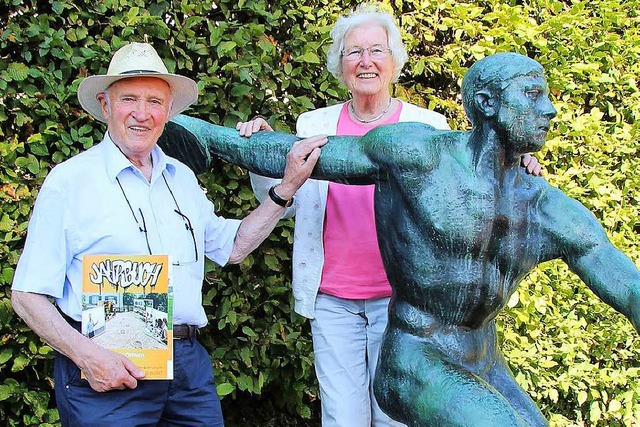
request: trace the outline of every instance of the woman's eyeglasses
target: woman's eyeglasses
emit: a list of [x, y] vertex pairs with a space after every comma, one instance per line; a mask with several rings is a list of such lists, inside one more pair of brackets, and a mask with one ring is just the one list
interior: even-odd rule
[[392, 50], [381, 45], [374, 45], [367, 48], [357, 46], [344, 49], [341, 53], [342, 57], [348, 61], [356, 61], [360, 60], [365, 51], [367, 51], [371, 59], [382, 59], [386, 57]]

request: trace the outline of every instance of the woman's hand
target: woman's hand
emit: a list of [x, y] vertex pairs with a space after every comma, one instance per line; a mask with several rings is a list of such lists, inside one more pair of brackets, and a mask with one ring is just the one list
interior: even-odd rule
[[255, 118], [246, 122], [237, 122], [236, 128], [241, 136], [246, 137], [250, 137], [254, 133], [265, 130], [268, 131], [273, 131], [273, 129], [264, 118], [258, 116]]
[[521, 165], [526, 168], [527, 173], [535, 176], [539, 176], [543, 174], [543, 169], [536, 157], [530, 154], [524, 154], [521, 158]]

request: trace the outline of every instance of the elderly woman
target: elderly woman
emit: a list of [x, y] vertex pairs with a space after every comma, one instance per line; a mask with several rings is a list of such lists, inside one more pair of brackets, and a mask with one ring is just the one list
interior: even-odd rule
[[[349, 186], [327, 181], [309, 180], [297, 191], [293, 204], [287, 197], [288, 190], [279, 186], [277, 180], [251, 175], [255, 195], [261, 200], [269, 196], [289, 207], [285, 216], [296, 215], [293, 255], [293, 290], [295, 301], [295, 311], [311, 320], [316, 372], [320, 386], [323, 426], [349, 427], [382, 426], [402, 426], [381, 411], [375, 400], [372, 387], [381, 339], [387, 323], [387, 308], [391, 294], [377, 242], [373, 208], [374, 186]], [[320, 134], [339, 135], [362, 135], [378, 126], [407, 121], [423, 122], [439, 129], [449, 129], [444, 115], [399, 100], [390, 96], [391, 83], [396, 82], [408, 56], [393, 16], [368, 6], [339, 19], [330, 34], [333, 42], [328, 51], [327, 68], [350, 90], [351, 99], [343, 103], [302, 114], [297, 121], [297, 135], [307, 137]], [[246, 137], [259, 130], [272, 130], [266, 121], [260, 118], [238, 124], [237, 129]], [[529, 169], [539, 169], [538, 162], [534, 160]]]

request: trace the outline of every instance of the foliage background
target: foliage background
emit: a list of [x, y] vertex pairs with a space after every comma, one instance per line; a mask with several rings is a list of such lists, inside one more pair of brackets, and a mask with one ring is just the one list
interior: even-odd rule
[[[0, 0], [0, 401], [0, 417], [9, 425], [58, 425], [52, 393], [52, 352], [12, 313], [9, 288], [24, 239], [30, 211], [41, 182], [52, 166], [99, 141], [104, 129], [81, 110], [75, 96], [78, 83], [87, 75], [104, 73], [112, 52], [128, 41], [151, 41], [171, 69], [199, 81], [200, 101], [189, 113], [229, 126], [260, 113], [280, 130], [291, 130], [299, 113], [346, 99], [347, 93], [323, 67], [329, 31], [336, 17], [355, 6], [356, 2], [319, 0], [254, 0], [250, 1], [138, 0], [69, 1]], [[438, 0], [393, 0], [386, 5], [398, 18], [411, 56], [393, 95], [444, 113], [454, 128], [467, 128], [458, 93], [461, 76], [473, 61], [498, 51], [516, 51], [533, 57], [545, 67], [558, 114], [547, 147], [537, 155], [546, 167], [548, 180], [588, 206], [605, 226], [612, 241], [638, 264], [640, 257], [637, 159], [640, 106], [640, 0]], [[560, 262], [546, 263], [527, 278], [501, 317], [503, 348], [520, 384], [531, 394], [555, 426], [635, 426], [640, 418], [639, 336], [624, 318], [603, 304]], [[219, 269], [209, 265], [204, 294], [210, 321], [203, 339], [211, 354], [228, 425], [318, 425], [318, 404], [308, 324], [291, 310], [290, 271], [291, 221], [283, 221], [267, 242], [241, 265]], [[256, 205], [244, 171], [219, 161], [201, 179], [220, 213], [237, 218]]]

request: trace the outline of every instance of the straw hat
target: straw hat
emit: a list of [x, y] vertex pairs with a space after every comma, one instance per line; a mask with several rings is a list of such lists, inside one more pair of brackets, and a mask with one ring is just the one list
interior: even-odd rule
[[154, 48], [150, 44], [133, 42], [120, 48], [114, 55], [109, 65], [107, 74], [87, 77], [81, 82], [78, 88], [78, 98], [83, 109], [100, 121], [104, 122], [101, 106], [96, 96], [106, 90], [110, 85], [119, 80], [135, 77], [157, 77], [167, 82], [171, 88], [173, 101], [169, 116], [171, 118], [183, 111], [196, 101], [198, 96], [198, 90], [195, 81], [187, 77], [169, 73], [166, 67]]

